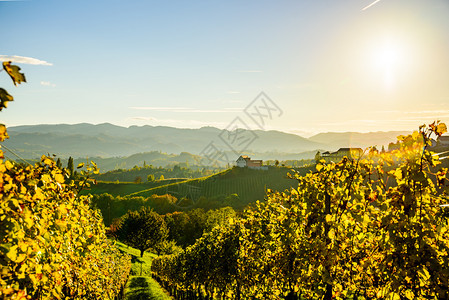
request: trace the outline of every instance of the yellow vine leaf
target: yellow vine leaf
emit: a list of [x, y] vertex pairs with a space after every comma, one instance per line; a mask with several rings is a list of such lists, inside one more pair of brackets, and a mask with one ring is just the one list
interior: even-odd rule
[[22, 253], [23, 254], [19, 254], [18, 251], [18, 246], [16, 245], [14, 246], [12, 246], [7, 254], [7, 257], [12, 261], [16, 263], [19, 263], [23, 261], [26, 257], [26, 255]]
[[0, 88], [0, 112], [3, 108], [7, 108], [8, 104], [8, 102], [13, 101], [13, 97], [5, 90], [6, 89]]
[[443, 134], [447, 132], [447, 128], [445, 123], [441, 123], [439, 124], [438, 124], [435, 131], [437, 135], [441, 136]]
[[16, 86], [22, 82], [26, 82], [26, 79], [24, 74], [22, 73], [20, 73], [21, 68], [15, 65], [11, 65], [11, 61], [6, 61], [8, 62], [3, 62], [3, 69], [8, 73], [12, 80], [15, 86]]
[[7, 132], [6, 131], [6, 126], [2, 124], [0, 124], [0, 142], [3, 142], [4, 140], [9, 138], [9, 136]]
[[64, 183], [64, 176], [61, 174], [56, 174], [55, 176], [55, 180], [60, 183]]
[[408, 290], [405, 291], [405, 296], [409, 299], [411, 300], [416, 298], [415, 297], [415, 296], [413, 292], [414, 291]]
[[13, 168], [13, 164], [11, 162], [7, 160], [5, 163], [5, 166], [7, 170], [11, 170]]
[[392, 300], [401, 300], [401, 299], [400, 295], [396, 293], [392, 293], [389, 298]]

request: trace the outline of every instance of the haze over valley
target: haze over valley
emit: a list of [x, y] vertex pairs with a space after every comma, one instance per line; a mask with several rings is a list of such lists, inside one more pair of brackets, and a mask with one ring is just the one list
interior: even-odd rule
[[[184, 153], [182, 157], [161, 163], [162, 166], [179, 162], [195, 164], [195, 156], [205, 155], [204, 150], [212, 141], [218, 150], [226, 152], [232, 162], [241, 154], [248, 154], [258, 159], [269, 160], [290, 160], [313, 159], [317, 151], [334, 151], [342, 147], [356, 147], [365, 148], [371, 146], [381, 147], [395, 141], [397, 136], [407, 132], [382, 132], [360, 133], [353, 132], [339, 133], [322, 133], [306, 138], [293, 134], [276, 131], [253, 130], [254, 140], [240, 153], [241, 148], [231, 149], [223, 140], [230, 132], [212, 127], [205, 127], [198, 129], [188, 129], [160, 126], [134, 126], [126, 127], [118, 126], [107, 123], [95, 125], [84, 123], [71, 125], [64, 124], [15, 126], [8, 128], [10, 138], [4, 142], [6, 156], [12, 159], [17, 159], [9, 149], [23, 158], [30, 159], [35, 159], [46, 153], [53, 154], [64, 159], [71, 157], [83, 159], [87, 157], [96, 159], [103, 171], [110, 170], [115, 165], [120, 167], [120, 163], [104, 163], [108, 158], [127, 157], [141, 153], [140, 162], [133, 160], [136, 165], [141, 165], [145, 159], [142, 153], [151, 152], [162, 152], [168, 155], [177, 155]], [[146, 161], [153, 161], [148, 155]], [[122, 167], [133, 167], [126, 164]]]

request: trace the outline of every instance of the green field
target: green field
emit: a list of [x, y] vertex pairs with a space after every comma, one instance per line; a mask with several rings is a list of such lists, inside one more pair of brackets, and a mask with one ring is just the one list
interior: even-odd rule
[[[241, 202], [246, 204], [254, 201], [263, 199], [267, 189], [282, 191], [291, 187], [296, 187], [296, 180], [287, 178], [287, 173], [292, 171], [290, 168], [282, 167], [271, 167], [267, 170], [256, 170], [235, 167], [207, 177], [178, 182], [138, 191], [131, 194], [133, 196], [139, 196], [148, 197], [154, 194], [160, 195], [171, 194], [179, 199], [184, 197], [195, 201], [203, 196], [207, 198], [219, 197], [221, 196], [225, 197], [233, 194], [237, 194]], [[302, 174], [306, 173], [314, 167], [297, 169]]]
[[97, 184], [93, 185], [87, 189], [83, 190], [81, 194], [99, 194], [108, 193], [114, 196], [123, 196], [161, 186], [174, 183], [186, 181], [188, 179], [182, 178], [173, 178], [175, 179], [156, 180], [152, 182], [139, 183], [129, 182], [113, 182], [97, 181]]

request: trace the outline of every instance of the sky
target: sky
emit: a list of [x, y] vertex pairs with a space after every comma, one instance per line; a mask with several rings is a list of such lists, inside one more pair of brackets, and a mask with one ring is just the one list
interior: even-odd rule
[[437, 119], [449, 123], [449, 0], [322, 0], [318, 1], [288, 0], [203, 1], [109, 0], [48, 0], [0, 1], [0, 60], [11, 60], [21, 67], [28, 81], [15, 88], [5, 71], [0, 73], [0, 87], [4, 88], [16, 99], [1, 113], [0, 122], [8, 126], [39, 124], [111, 123], [122, 126], [145, 125], [196, 128], [207, 126], [230, 128], [236, 124], [240, 127], [252, 129], [278, 130], [309, 136], [320, 132], [414, 130]]

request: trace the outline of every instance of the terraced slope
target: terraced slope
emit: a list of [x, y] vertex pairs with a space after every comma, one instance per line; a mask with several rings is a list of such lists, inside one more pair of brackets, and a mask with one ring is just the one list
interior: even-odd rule
[[114, 196], [124, 196], [141, 191], [162, 186], [169, 184], [186, 181], [188, 179], [182, 178], [175, 178], [173, 179], [159, 180], [151, 182], [140, 183], [126, 182], [112, 182], [98, 181], [96, 185], [92, 185], [91, 187], [87, 189], [82, 191], [83, 194], [97, 194], [108, 193]]
[[[296, 181], [291, 179], [287, 178], [287, 174], [292, 169], [281, 167], [271, 167], [267, 170], [256, 170], [235, 167], [207, 177], [178, 182], [142, 190], [131, 194], [133, 196], [139, 196], [148, 197], [154, 194], [160, 195], [167, 194], [171, 194], [179, 199], [186, 198], [194, 201], [203, 196], [207, 198], [217, 197], [221, 196], [225, 197], [233, 194], [237, 194], [241, 202], [246, 204], [258, 200], [263, 200], [266, 189], [272, 189], [281, 191], [296, 186]], [[298, 171], [304, 174], [312, 168], [301, 168]]]

